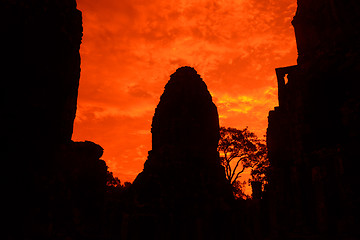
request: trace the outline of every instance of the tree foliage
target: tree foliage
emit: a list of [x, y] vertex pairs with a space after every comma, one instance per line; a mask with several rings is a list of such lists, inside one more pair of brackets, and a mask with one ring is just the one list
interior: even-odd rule
[[267, 149], [264, 140], [259, 139], [254, 133], [245, 128], [241, 130], [229, 127], [228, 128], [222, 127], [220, 129], [220, 139], [218, 147], [221, 163], [224, 167], [227, 181], [233, 186], [234, 195], [241, 195], [241, 185], [238, 180], [242, 173], [247, 169], [251, 169], [251, 173], [252, 179], [249, 181], [260, 181], [262, 182], [266, 180], [266, 172], [269, 165], [267, 158]]
[[131, 183], [129, 182], [124, 182], [124, 184], [122, 184], [119, 178], [114, 176], [112, 171], [107, 171], [106, 178], [106, 192], [108, 193], [119, 192], [123, 192], [131, 186]]
[[266, 184], [268, 181], [268, 174], [270, 167], [270, 163], [268, 159], [267, 150], [266, 144], [260, 143], [259, 146], [257, 161], [255, 165], [251, 170], [251, 177], [252, 177], [251, 181], [262, 182], [260, 183]]
[[113, 172], [109, 171], [107, 171], [106, 180], [106, 185], [109, 187], [116, 187], [121, 186], [121, 182], [119, 178], [113, 176]]

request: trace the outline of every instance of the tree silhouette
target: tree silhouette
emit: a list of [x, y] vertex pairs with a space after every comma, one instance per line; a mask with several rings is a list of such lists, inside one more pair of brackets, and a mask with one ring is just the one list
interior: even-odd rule
[[112, 171], [107, 171], [106, 176], [106, 190], [108, 193], [115, 192], [123, 192], [129, 188], [133, 184], [130, 182], [125, 182], [122, 184], [119, 178], [114, 176]]
[[268, 153], [266, 144], [261, 141], [258, 144], [258, 148], [257, 159], [254, 167], [252, 168], [251, 173], [252, 179], [249, 181], [254, 182], [260, 182], [265, 185], [268, 181], [268, 174], [270, 167], [270, 163], [268, 159]]
[[260, 140], [254, 133], [249, 131], [247, 127], [242, 130], [230, 127], [226, 128], [221, 126], [220, 131], [220, 139], [218, 147], [221, 163], [224, 167], [227, 181], [233, 186], [233, 192], [235, 197], [243, 195], [242, 190], [242, 185], [238, 180], [240, 176], [246, 169], [251, 168], [252, 181], [265, 181], [265, 170], [268, 166], [267, 159], [267, 150], [263, 140]]
[[113, 176], [113, 172], [109, 171], [107, 171], [106, 178], [106, 185], [109, 187], [116, 187], [121, 186], [121, 182], [119, 178]]

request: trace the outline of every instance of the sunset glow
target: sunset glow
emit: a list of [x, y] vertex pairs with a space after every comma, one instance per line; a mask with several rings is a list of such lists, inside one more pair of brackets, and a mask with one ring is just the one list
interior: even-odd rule
[[79, 91], [77, 115], [75, 121], [73, 140], [79, 141], [90, 140], [104, 147], [103, 157], [112, 172], [123, 181], [132, 181], [141, 170], [151, 147], [151, 123], [155, 108], [170, 76], [179, 66], [193, 66], [206, 83], [218, 108], [220, 119], [220, 125], [238, 128], [248, 127], [260, 137], [266, 133], [268, 112], [277, 105], [277, 84], [274, 68], [296, 64], [296, 46], [294, 33], [291, 22], [296, 10], [296, 0], [216, 0], [165, 0], [144, 1], [140, 0], [106, 0], [100, 1], [78, 0], [78, 9], [82, 11], [84, 32], [81, 48], [81, 75]]

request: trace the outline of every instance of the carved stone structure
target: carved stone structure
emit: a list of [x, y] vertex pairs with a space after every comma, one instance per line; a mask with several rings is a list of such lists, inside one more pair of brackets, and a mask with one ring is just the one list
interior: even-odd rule
[[298, 0], [298, 8], [293, 21], [298, 49], [298, 65], [277, 69], [279, 106], [270, 112], [267, 138], [270, 159], [272, 167], [269, 188], [270, 214], [273, 234], [289, 239], [293, 236], [306, 236], [310, 235], [322, 237], [329, 236], [339, 239], [359, 234], [359, 212], [360, 200], [357, 162], [360, 158], [360, 154], [357, 148], [360, 143], [360, 83], [358, 79], [360, 75], [360, 5], [359, 1], [344, 1], [324, 0], [318, 1]]
[[[206, 85], [194, 69], [190, 67], [182, 67], [177, 70], [166, 85], [165, 90], [155, 111], [152, 124], [152, 149], [144, 166], [144, 170], [138, 176], [132, 185], [139, 206], [135, 215], [137, 226], [141, 218], [145, 218], [147, 227], [151, 225], [151, 231], [143, 233], [156, 239], [222, 239], [226, 234], [223, 227], [226, 221], [226, 205], [228, 208], [232, 198], [231, 187], [226, 183], [224, 170], [220, 163], [217, 148], [219, 137], [219, 126], [218, 113]], [[141, 239], [146, 236], [136, 236]]]
[[1, 16], [3, 33], [2, 56], [5, 64], [2, 72], [5, 76], [3, 83], [4, 95], [6, 118], [9, 122], [14, 123], [7, 126], [11, 133], [9, 137], [18, 141], [33, 141], [33, 137], [47, 139], [46, 142], [65, 142], [71, 139], [72, 132], [76, 109], [77, 94], [80, 74], [80, 56], [79, 52], [82, 36], [82, 19], [81, 12], [77, 10], [75, 0], [57, 1], [47, 1], [43, 0], [33, 1], [10, 1], [2, 0]]
[[76, 9], [76, 0], [36, 0], [32, 1], [22, 0], [1, 0], [0, 15], [1, 37], [1, 97], [2, 126], [1, 135], [3, 140], [2, 161], [2, 175], [6, 184], [3, 196], [6, 211], [2, 212], [6, 225], [2, 236], [6, 239], [86, 239], [95, 235], [98, 228], [99, 208], [105, 184], [106, 167], [105, 162], [99, 160], [103, 151], [101, 147], [91, 142], [83, 142], [75, 143], [71, 141], [76, 110], [80, 70], [80, 56], [79, 52], [82, 36], [82, 13]]

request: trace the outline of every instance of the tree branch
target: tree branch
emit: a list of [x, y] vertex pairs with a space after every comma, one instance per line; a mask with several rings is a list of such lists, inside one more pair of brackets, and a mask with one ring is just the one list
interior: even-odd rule
[[234, 179], [233, 178], [236, 172], [236, 170], [238, 167], [241, 161], [241, 157], [237, 162], [235, 167], [231, 175], [230, 179]]
[[234, 182], [236, 182], [236, 181], [239, 177], [240, 174], [244, 172], [245, 168], [243, 165], [243, 169], [237, 173], [235, 177], [231, 182], [232, 185]]

